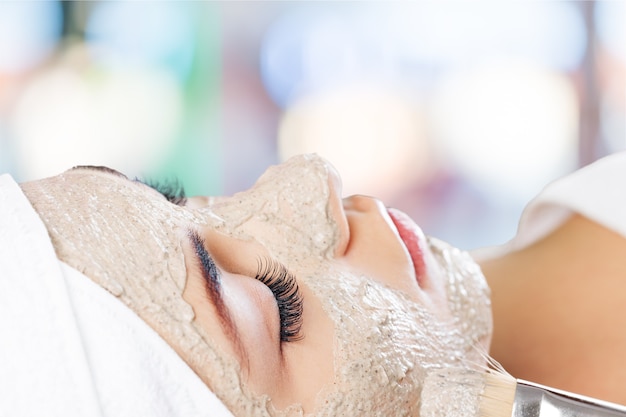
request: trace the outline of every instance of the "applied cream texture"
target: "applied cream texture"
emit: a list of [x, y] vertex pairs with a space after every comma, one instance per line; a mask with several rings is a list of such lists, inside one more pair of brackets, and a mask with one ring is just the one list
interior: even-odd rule
[[429, 246], [446, 274], [448, 298], [452, 317], [443, 321], [399, 291], [394, 290], [375, 280], [343, 270], [331, 259], [338, 240], [337, 226], [329, 214], [328, 164], [314, 155], [304, 155], [268, 170], [251, 189], [200, 209], [177, 207], [137, 186], [129, 184], [127, 180], [97, 173], [68, 173], [41, 181], [23, 184], [24, 191], [46, 224], [59, 258], [79, 270], [116, 296], [158, 332], [237, 416], [294, 416], [304, 414], [298, 404], [281, 411], [274, 409], [269, 398], [252, 394], [241, 382], [236, 361], [216, 348], [207, 333], [193, 321], [193, 309], [181, 298], [186, 278], [185, 261], [181, 245], [189, 226], [213, 228], [226, 235], [240, 239], [257, 241], [267, 249], [270, 256], [297, 270], [298, 276], [319, 298], [335, 326], [335, 381], [318, 395], [314, 414], [321, 416], [354, 415], [390, 416], [418, 416], [424, 379], [430, 369], [485, 361], [479, 347], [491, 335], [491, 318], [488, 287], [478, 268], [468, 255], [434, 239], [429, 239]]

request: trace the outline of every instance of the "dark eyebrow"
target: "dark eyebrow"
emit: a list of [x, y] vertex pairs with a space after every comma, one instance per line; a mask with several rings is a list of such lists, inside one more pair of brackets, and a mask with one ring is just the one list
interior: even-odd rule
[[96, 171], [114, 175], [134, 183], [138, 183], [148, 187], [158, 192], [170, 202], [173, 204], [180, 206], [184, 206], [187, 201], [185, 194], [184, 187], [176, 181], [164, 182], [148, 181], [137, 178], [132, 180], [122, 173], [114, 169], [105, 166], [85, 165], [78, 165], [71, 168], [69, 171], [85, 169], [86, 170]]
[[204, 279], [206, 292], [209, 299], [214, 306], [219, 318], [220, 324], [226, 335], [234, 347], [237, 354], [242, 362], [246, 364], [245, 369], [249, 369], [249, 359], [246, 351], [241, 341], [241, 337], [228, 309], [224, 303], [222, 296], [220, 274], [212, 258], [206, 249], [203, 240], [195, 230], [189, 230], [188, 235], [196, 256], [197, 261]]
[[70, 171], [73, 170], [85, 169], [90, 170], [102, 172], [115, 175], [123, 178], [128, 179], [128, 177], [122, 173], [114, 169], [105, 166], [85, 165], [78, 165], [71, 168]]

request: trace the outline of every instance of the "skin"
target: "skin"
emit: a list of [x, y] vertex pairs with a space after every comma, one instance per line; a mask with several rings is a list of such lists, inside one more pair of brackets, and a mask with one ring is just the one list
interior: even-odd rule
[[626, 305], [626, 240], [616, 233], [581, 215], [573, 215], [569, 220], [543, 239], [523, 249], [498, 258], [479, 262], [491, 288], [494, 316], [494, 332], [490, 354], [516, 377], [626, 405], [626, 370], [623, 360], [626, 355], [626, 316], [623, 312]]
[[[340, 313], [350, 317], [346, 309], [359, 306], [357, 301], [333, 299], [333, 294], [353, 282], [368, 285], [382, 311], [394, 310], [389, 323], [385, 318], [380, 328], [396, 331], [392, 320], [416, 317], [423, 321], [408, 323], [416, 329], [382, 338], [387, 343], [416, 355], [413, 363], [399, 375], [392, 364], [406, 362], [401, 350], [397, 359], [376, 358], [392, 383], [380, 381], [382, 387], [409, 384], [404, 388], [411, 396], [407, 414], [416, 406], [424, 366], [461, 365], [466, 357], [477, 364], [481, 349], [488, 345], [491, 323], [487, 288], [479, 272], [467, 279], [471, 286], [452, 294], [443, 262], [432, 254], [420, 229], [413, 225], [423, 255], [418, 269], [389, 212], [380, 201], [362, 195], [341, 199], [341, 180], [331, 165], [316, 157], [269, 169], [250, 190], [231, 197], [189, 199], [185, 206], [172, 205], [153, 189], [115, 173], [78, 168], [48, 179], [25, 184], [21, 187], [48, 228], [58, 258], [76, 268], [121, 299], [160, 334], [237, 415], [262, 415], [254, 411], [269, 397], [272, 411], [301, 407], [305, 413], [317, 412], [340, 393], [357, 406], [361, 401], [354, 395], [369, 396], [358, 387], [361, 380], [342, 379], [340, 372], [360, 355], [342, 353], [373, 327], [371, 316], [377, 309], [352, 318], [364, 328], [337, 331]], [[295, 277], [303, 300], [302, 339], [288, 342], [280, 342], [278, 308], [272, 292], [255, 278], [259, 258], [272, 258], [284, 263]], [[233, 340], [216, 306], [207, 295], [204, 275], [187, 234], [195, 229], [220, 272], [222, 300], [240, 340]], [[145, 287], [154, 292], [162, 282], [172, 282], [164, 302], [142, 296], [130, 284], [139, 279], [151, 283]], [[301, 167], [320, 177], [311, 192], [300, 192], [309, 177], [285, 184]], [[230, 388], [240, 389], [236, 379], [223, 377], [234, 368], [241, 381], [242, 393], [234, 396], [250, 398], [244, 405], [230, 400]], [[376, 355], [377, 347], [363, 344], [365, 355]], [[245, 212], [246, 202], [258, 203], [260, 208]], [[320, 188], [327, 190], [320, 203], [314, 194]], [[200, 337], [204, 342], [182, 343]], [[193, 314], [188, 317], [185, 308], [190, 306]], [[199, 345], [207, 348], [198, 354]]]
[[[206, 227], [202, 233], [216, 262], [223, 272], [226, 302], [234, 313], [234, 321], [243, 336], [244, 350], [252, 353], [244, 369], [248, 381], [255, 391], [269, 395], [280, 410], [295, 402], [301, 402], [305, 411], [313, 411], [316, 396], [324, 386], [332, 383], [334, 374], [332, 340], [334, 333], [333, 326], [318, 297], [299, 276], [306, 274], [306, 267], [294, 268], [306, 307], [303, 320], [302, 335], [316, 335], [296, 342], [283, 344], [281, 350], [276, 335], [278, 327], [276, 304], [271, 293], [263, 284], [251, 279], [257, 269], [256, 259], [270, 254], [261, 244], [235, 239]], [[339, 229], [339, 237], [330, 262], [334, 270], [348, 270], [352, 273], [364, 274], [396, 290], [402, 291], [417, 303], [428, 306], [429, 310], [445, 320], [449, 319], [443, 277], [432, 256], [426, 256], [428, 274], [423, 278], [428, 285], [419, 286], [409, 254], [400, 239], [386, 209], [379, 200], [358, 195], [341, 200], [341, 180], [334, 169], [330, 169], [328, 175], [330, 212]], [[236, 350], [220, 332], [214, 310], [202, 290], [204, 284], [199, 274], [191, 272], [183, 297], [193, 306], [198, 321], [218, 335], [219, 343], [223, 349], [236, 356]], [[257, 305], [264, 320], [254, 320], [257, 311], [238, 308], [244, 298]], [[189, 200], [188, 205], [197, 208], [210, 207], [209, 198], [196, 197]], [[267, 233], [254, 224], [250, 226], [252, 235]], [[220, 199], [218, 204], [228, 204], [228, 199]]]

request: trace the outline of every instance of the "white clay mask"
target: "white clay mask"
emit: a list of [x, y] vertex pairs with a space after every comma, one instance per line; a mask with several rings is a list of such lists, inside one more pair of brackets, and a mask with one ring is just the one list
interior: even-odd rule
[[174, 206], [136, 184], [104, 174], [79, 175], [70, 173], [24, 186], [25, 192], [46, 223], [59, 258], [81, 271], [115, 295], [138, 314], [166, 340], [237, 416], [301, 415], [302, 410], [296, 405], [281, 411], [274, 408], [269, 398], [252, 393], [241, 381], [237, 361], [215, 347], [209, 334], [193, 320], [193, 311], [182, 298], [186, 273], [181, 243], [188, 228], [210, 228], [227, 237], [257, 244], [272, 258], [286, 265], [319, 300], [334, 327], [333, 353], [334, 379], [321, 390], [316, 399], [314, 415], [350, 415], [403, 416], [417, 415], [424, 378], [430, 368], [485, 362], [479, 348], [491, 335], [491, 317], [488, 287], [476, 264], [465, 254], [434, 239], [429, 240], [430, 249], [444, 272], [450, 316], [444, 320], [403, 293], [369, 277], [356, 273], [334, 258], [340, 227], [331, 216], [328, 165], [319, 157], [308, 155], [290, 159], [287, 163], [269, 169], [250, 190], [225, 198], [216, 199], [205, 207], [194, 209]]
[[488, 287], [478, 267], [469, 256], [435, 239], [430, 240], [431, 251], [444, 270], [451, 318], [443, 323], [423, 306], [416, 303], [403, 294], [367, 277], [349, 272], [331, 258], [338, 233], [336, 223], [329, 216], [328, 166], [316, 157], [299, 157], [267, 172], [252, 189], [221, 201], [210, 207], [211, 212], [223, 220], [218, 230], [241, 239], [258, 241], [275, 258], [287, 265], [297, 266], [298, 276], [317, 296], [335, 325], [335, 380], [318, 398], [316, 415], [359, 415], [365, 412], [374, 415], [417, 415], [422, 383], [429, 368], [484, 361], [480, 348], [491, 335], [491, 319]]

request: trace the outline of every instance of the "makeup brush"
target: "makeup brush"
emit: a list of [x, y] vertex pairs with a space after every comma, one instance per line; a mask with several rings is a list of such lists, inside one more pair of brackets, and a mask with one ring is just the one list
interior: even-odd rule
[[616, 404], [556, 389], [523, 380], [516, 379], [501, 369], [473, 370], [457, 368], [444, 368], [431, 371], [425, 379], [421, 397], [420, 417], [427, 417], [626, 417], [626, 407]]

